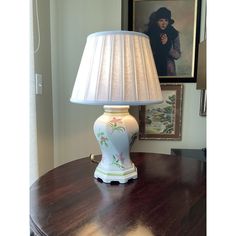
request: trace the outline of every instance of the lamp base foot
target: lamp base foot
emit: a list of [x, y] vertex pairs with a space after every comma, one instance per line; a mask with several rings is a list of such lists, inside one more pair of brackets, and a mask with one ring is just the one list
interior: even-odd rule
[[126, 183], [130, 180], [133, 179], [137, 179], [138, 175], [137, 173], [137, 169], [133, 163], [132, 167], [123, 171], [108, 171], [98, 166], [95, 171], [94, 176], [95, 178], [100, 179], [105, 183], [117, 182], [122, 183]]

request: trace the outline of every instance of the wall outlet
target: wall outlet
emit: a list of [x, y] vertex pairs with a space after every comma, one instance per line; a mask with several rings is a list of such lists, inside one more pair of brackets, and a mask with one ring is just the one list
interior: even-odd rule
[[42, 95], [43, 91], [43, 85], [42, 74], [35, 74], [35, 84], [36, 82], [35, 86], [36, 92], [35, 90], [36, 95]]

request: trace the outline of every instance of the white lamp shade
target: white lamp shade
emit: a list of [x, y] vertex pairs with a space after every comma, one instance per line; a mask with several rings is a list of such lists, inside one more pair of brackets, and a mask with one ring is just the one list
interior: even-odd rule
[[144, 34], [130, 31], [110, 31], [106, 32], [101, 32], [92, 34], [88, 36], [73, 90], [70, 102], [88, 104], [115, 105], [139, 105], [153, 103], [158, 103], [162, 102], [162, 95], [158, 77], [148, 37]]

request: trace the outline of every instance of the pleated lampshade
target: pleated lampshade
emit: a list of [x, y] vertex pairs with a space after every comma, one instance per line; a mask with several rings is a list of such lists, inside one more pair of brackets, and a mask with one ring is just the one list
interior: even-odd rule
[[138, 105], [162, 102], [162, 96], [158, 77], [151, 49], [148, 36], [139, 32], [125, 31], [108, 31], [95, 33], [88, 36], [85, 48], [82, 57], [72, 94], [71, 98], [71, 102], [77, 103], [88, 104], [113, 105]]

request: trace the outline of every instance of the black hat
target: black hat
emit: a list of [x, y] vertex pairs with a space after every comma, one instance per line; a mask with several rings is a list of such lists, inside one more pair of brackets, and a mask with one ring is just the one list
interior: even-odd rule
[[174, 22], [174, 21], [175, 20], [171, 19], [171, 11], [169, 10], [165, 7], [162, 7], [158, 9], [154, 14], [155, 15], [156, 21], [160, 19], [167, 19], [170, 23], [171, 24], [175, 23]]

